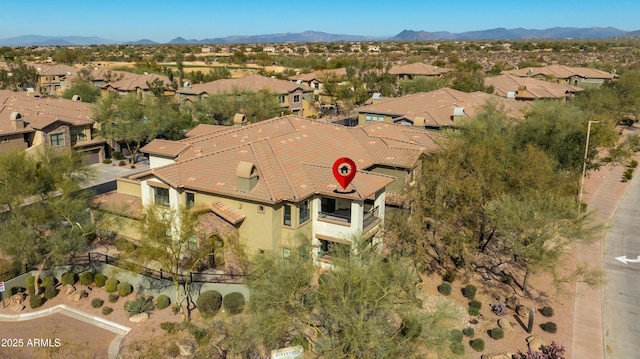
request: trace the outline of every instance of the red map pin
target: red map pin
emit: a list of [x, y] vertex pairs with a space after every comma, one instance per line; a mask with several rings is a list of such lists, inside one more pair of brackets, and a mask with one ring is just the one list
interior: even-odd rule
[[346, 189], [352, 181], [356, 174], [356, 166], [353, 160], [343, 157], [335, 161], [333, 167], [333, 173], [336, 180], [341, 185], [343, 189]]

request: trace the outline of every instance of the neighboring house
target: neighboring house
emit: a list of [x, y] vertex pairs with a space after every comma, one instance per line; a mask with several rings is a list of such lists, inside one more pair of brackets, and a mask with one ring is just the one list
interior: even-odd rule
[[423, 63], [414, 63], [402, 65], [394, 66], [389, 70], [389, 74], [396, 76], [398, 80], [411, 80], [419, 77], [434, 78], [438, 78], [447, 73], [451, 71], [451, 69], [442, 67], [434, 66]]
[[543, 67], [533, 67], [504, 71], [501, 73], [521, 77], [531, 77], [545, 80], [549, 79], [555, 82], [580, 87], [597, 87], [616, 78], [615, 70], [608, 72], [590, 68], [578, 67], [572, 67], [561, 65], [551, 65]]
[[144, 73], [146, 74], [139, 75], [133, 74], [133, 76], [127, 77], [117, 81], [112, 81], [102, 86], [101, 87], [103, 95], [109, 92], [115, 92], [120, 95], [135, 94], [142, 97], [152, 95], [150, 91], [150, 84], [157, 80], [163, 83], [165, 87], [164, 92], [164, 96], [174, 96], [175, 92], [171, 88], [172, 83], [167, 76], [161, 75]]
[[37, 69], [38, 81], [41, 93], [47, 93], [51, 95], [59, 95], [66, 89], [71, 86], [69, 79], [71, 76], [77, 73], [78, 69], [72, 66], [61, 64], [54, 65], [40, 64], [33, 64], [29, 64]]
[[329, 77], [335, 77], [339, 79], [344, 79], [346, 82], [347, 73], [346, 68], [340, 68], [336, 69], [330, 69], [320, 70], [309, 73], [296, 75], [289, 77], [290, 81], [308, 86], [314, 89], [314, 94], [315, 100], [323, 103], [332, 101], [329, 99], [322, 98], [324, 86], [323, 82]]
[[495, 95], [523, 101], [528, 101], [548, 99], [558, 99], [563, 100], [574, 97], [575, 94], [584, 90], [581, 88], [562, 83], [554, 83], [545, 81], [530, 77], [520, 77], [512, 75], [504, 74], [498, 76], [485, 78], [485, 87], [493, 86]]
[[106, 140], [101, 137], [94, 137], [94, 124], [91, 105], [77, 101], [59, 98], [41, 98], [28, 96], [26, 92], [15, 92], [0, 90], [0, 151], [16, 149], [31, 151], [43, 146], [58, 148], [72, 148], [85, 154], [83, 161], [87, 164], [98, 163], [105, 159], [105, 148]]
[[[105, 85], [111, 82], [115, 82], [139, 76], [139, 75], [132, 73], [123, 71], [119, 71], [102, 68], [93, 68], [86, 74], [84, 74], [87, 80], [91, 82], [94, 86], [102, 88]], [[80, 78], [80, 71], [68, 77], [71, 83], [72, 83]]]
[[501, 105], [510, 117], [518, 119], [524, 118], [524, 112], [529, 108], [531, 104], [481, 92], [466, 93], [448, 88], [444, 88], [435, 91], [412, 94], [396, 98], [383, 99], [376, 103], [354, 109], [358, 112], [358, 122], [360, 126], [374, 122], [382, 122], [393, 123], [427, 129], [438, 129], [457, 126], [457, 122], [464, 118], [473, 117], [484, 106], [487, 101], [495, 101]]
[[314, 105], [313, 89], [305, 85], [301, 84], [293, 83], [289, 81], [257, 75], [251, 75], [246, 77], [231, 79], [223, 79], [205, 83], [192, 85], [188, 81], [177, 92], [180, 103], [186, 101], [190, 101], [216, 94], [231, 94], [235, 90], [256, 92], [265, 90], [277, 97], [278, 102], [282, 108], [287, 110], [296, 115], [309, 117], [313, 116], [317, 116], [317, 110]]
[[[351, 245], [352, 235], [362, 234], [366, 240], [381, 242], [389, 188], [397, 187], [396, 198], [404, 186], [412, 182], [415, 171], [419, 171], [423, 152], [436, 148], [436, 142], [428, 132], [410, 129], [392, 124], [374, 124], [370, 126], [349, 128], [291, 115], [263, 121], [243, 127], [230, 127], [202, 125], [188, 133], [189, 138], [179, 141], [154, 140], [141, 150], [150, 156], [150, 170], [117, 180], [117, 190], [94, 198], [93, 207], [119, 214], [130, 221], [135, 221], [143, 205], [154, 204], [174, 209], [184, 206], [200, 213], [200, 238], [223, 238], [227, 234], [237, 230], [240, 242], [251, 252], [273, 251], [288, 259], [294, 251], [303, 251], [321, 265], [331, 262], [327, 252], [334, 246]], [[357, 174], [345, 191], [339, 186], [332, 173], [333, 162], [342, 157], [350, 157], [358, 167]], [[134, 222], [122, 225], [118, 235], [139, 238]], [[301, 247], [300, 236], [311, 239], [312, 248]]]

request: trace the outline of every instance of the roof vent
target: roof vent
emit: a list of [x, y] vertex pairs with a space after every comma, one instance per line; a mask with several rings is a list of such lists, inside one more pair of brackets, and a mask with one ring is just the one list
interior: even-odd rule
[[189, 89], [191, 84], [189, 81], [185, 81], [183, 85], [183, 86], [185, 89]]
[[257, 184], [258, 178], [258, 172], [256, 166], [251, 162], [239, 161], [236, 171], [237, 181], [237, 191], [247, 192], [251, 191]]
[[413, 125], [413, 126], [418, 127], [425, 127], [425, 118], [421, 116], [417, 116], [414, 118]]
[[73, 95], [72, 98], [73, 101], [77, 101], [80, 102], [81, 100], [81, 96], [79, 95]]
[[20, 130], [24, 129], [24, 123], [22, 119], [22, 115], [18, 112], [12, 112], [10, 115], [10, 120], [12, 127], [13, 130]]
[[373, 100], [378, 100], [382, 99], [382, 94], [380, 93], [374, 93], [372, 97]]
[[516, 92], [514, 91], [508, 91], [507, 94], [507, 98], [514, 99], [516, 98]]
[[527, 74], [527, 76], [531, 76], [533, 75], [533, 71], [532, 69], [528, 69]]
[[296, 81], [296, 84], [300, 85], [301, 83], [302, 85], [302, 79], [301, 81], [300, 79]]
[[453, 110], [453, 116], [455, 117], [460, 116], [464, 116], [465, 114], [464, 109], [463, 107], [459, 107], [455, 106]]
[[246, 115], [245, 115], [241, 113], [236, 113], [234, 116], [233, 120], [234, 126], [244, 126], [247, 124]]

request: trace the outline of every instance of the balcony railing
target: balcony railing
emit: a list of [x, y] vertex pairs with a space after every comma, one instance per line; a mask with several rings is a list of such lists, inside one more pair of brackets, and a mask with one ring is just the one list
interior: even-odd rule
[[351, 222], [351, 215], [350, 210], [346, 209], [342, 209], [332, 212], [319, 212], [318, 215], [319, 218], [324, 219], [350, 224]]

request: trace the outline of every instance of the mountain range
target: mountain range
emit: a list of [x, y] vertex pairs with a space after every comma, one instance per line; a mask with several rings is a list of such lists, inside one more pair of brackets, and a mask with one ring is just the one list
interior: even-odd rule
[[[506, 40], [529, 39], [565, 39], [569, 38], [580, 39], [628, 37], [640, 37], [640, 30], [634, 31], [626, 31], [611, 27], [602, 28], [598, 27], [584, 28], [562, 27], [555, 27], [541, 30], [518, 28], [511, 29], [501, 28], [455, 33], [444, 31], [431, 32], [425, 31], [404, 30], [393, 37], [378, 37], [354, 35], [331, 34], [317, 31], [307, 31], [299, 33], [283, 33], [245, 36], [232, 36], [213, 38], [208, 38], [201, 40], [177, 37], [166, 44], [221, 44], [244, 43], [283, 43], [287, 42], [300, 43], [323, 42], [358, 41], [427, 41], [450, 40]], [[0, 46], [71, 46], [128, 44], [151, 45], [159, 43], [146, 39], [125, 42], [95, 37], [71, 36], [52, 36], [27, 35], [19, 37], [0, 39]]]

